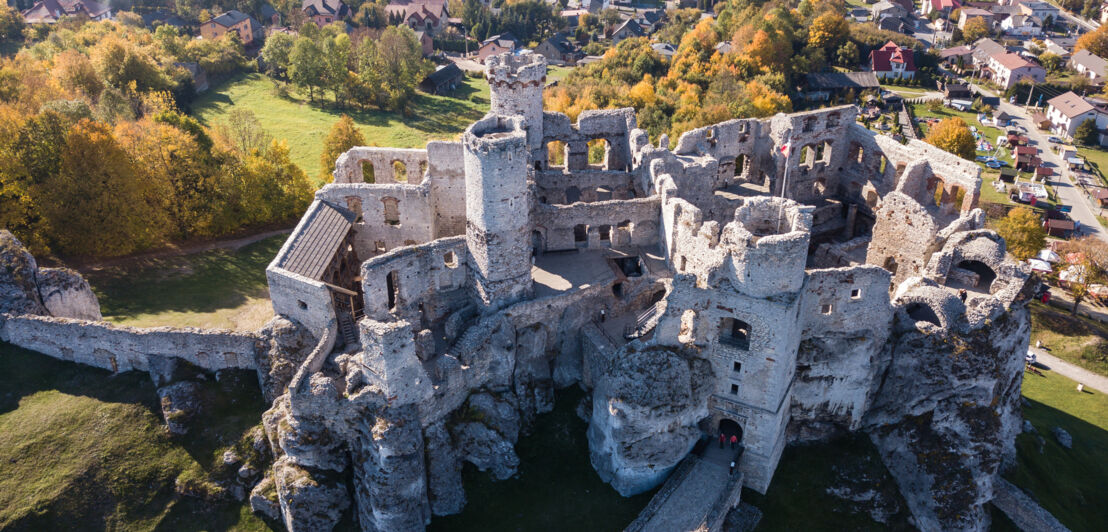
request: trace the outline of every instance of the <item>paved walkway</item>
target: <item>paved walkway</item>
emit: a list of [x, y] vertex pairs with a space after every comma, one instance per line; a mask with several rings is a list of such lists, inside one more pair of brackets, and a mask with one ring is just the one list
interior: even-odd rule
[[1049, 370], [1083, 384], [1088, 388], [1094, 389], [1106, 394], [1108, 394], [1108, 377], [1102, 376], [1065, 361], [1055, 356], [1044, 350], [1036, 348], [1032, 346], [1029, 350], [1036, 354], [1036, 361], [1037, 365], [1045, 366]]
[[995, 488], [995, 497], [992, 504], [1006, 514], [1020, 530], [1031, 532], [1069, 532], [1068, 528], [1063, 525], [1051, 514], [1018, 488], [1006, 480], [1000, 478]]
[[706, 459], [710, 453], [706, 453], [705, 459], [701, 459], [676, 490], [657, 511], [644, 528], [644, 532], [667, 532], [696, 530], [707, 517], [718, 499], [721, 491], [727, 484], [729, 476], [728, 468], [713, 460]]
[[178, 245], [172, 244], [166, 249], [87, 263], [70, 263], [69, 266], [82, 272], [116, 266], [124, 266], [138, 261], [188, 255], [216, 249], [227, 249], [236, 250], [264, 239], [274, 236], [291, 233], [293, 228], [286, 228], [266, 231], [245, 236]]

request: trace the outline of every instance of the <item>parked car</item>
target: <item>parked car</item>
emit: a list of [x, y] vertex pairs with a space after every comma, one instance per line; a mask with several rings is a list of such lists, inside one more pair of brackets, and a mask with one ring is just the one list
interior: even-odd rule
[[1051, 143], [1057, 144], [1061, 144], [1062, 140], [1055, 136], [1049, 136], [1047, 140]]

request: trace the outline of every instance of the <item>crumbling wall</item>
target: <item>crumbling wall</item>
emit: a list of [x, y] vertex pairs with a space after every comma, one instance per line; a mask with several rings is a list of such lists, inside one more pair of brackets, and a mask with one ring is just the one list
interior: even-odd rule
[[[437, 297], [448, 292], [467, 289], [470, 278], [465, 240], [461, 235], [437, 240], [426, 244], [404, 247], [365, 261], [362, 266], [361, 272], [365, 314], [373, 319], [388, 320], [395, 316], [421, 320], [427, 323], [436, 321], [456, 309], [450, 303], [450, 297]], [[390, 295], [390, 285], [394, 292]]]
[[941, 242], [936, 242], [939, 229], [925, 208], [907, 195], [894, 191], [884, 197], [876, 214], [876, 222], [873, 229], [873, 235], [866, 256], [866, 263], [884, 268], [893, 273], [893, 282], [898, 283], [907, 278], [921, 274], [931, 254], [941, 246]]
[[345, 206], [360, 217], [353, 227], [355, 247], [358, 256], [367, 257], [382, 253], [400, 246], [419, 244], [431, 241], [436, 237], [434, 224], [436, 219], [429, 182], [419, 185], [393, 184], [381, 185], [359, 184], [338, 184], [326, 185], [316, 193], [316, 198]]
[[463, 162], [463, 148], [460, 142], [431, 141], [427, 145], [432, 202], [434, 207], [434, 237], [439, 238], [464, 234], [466, 221], [465, 206], [465, 172]]
[[[360, 146], [351, 149], [338, 157], [333, 175], [335, 184], [350, 183], [364, 183], [387, 184], [401, 183], [418, 184], [423, 182], [428, 162], [428, 149], [387, 148]], [[402, 165], [406, 173], [405, 179], [400, 180], [395, 170], [394, 163]], [[368, 167], [372, 167], [372, 176], [367, 175]]]
[[[559, 169], [573, 173], [591, 168], [612, 171], [629, 171], [632, 161], [632, 156], [629, 138], [636, 125], [635, 111], [631, 108], [603, 110], [588, 110], [579, 114], [577, 124], [572, 124], [565, 114], [547, 112], [542, 114], [541, 144], [534, 153], [535, 162], [537, 170]], [[588, 142], [600, 139], [606, 142], [604, 159], [600, 164], [590, 165], [588, 158]], [[549, 164], [549, 142], [560, 141], [564, 144], [564, 164], [557, 166]]]
[[180, 329], [165, 327], [139, 329], [83, 320], [26, 315], [8, 316], [0, 330], [0, 340], [62, 360], [76, 362], [116, 372], [134, 370], [149, 371], [149, 357], [153, 355], [179, 358], [203, 369], [214, 371], [233, 368], [242, 369], [254, 369], [256, 344], [260, 338], [253, 334], [218, 330]]
[[[562, 205], [580, 202], [590, 202], [633, 199], [637, 196], [630, 172], [599, 170], [582, 170], [569, 173], [555, 170], [535, 171], [535, 194], [539, 203], [557, 205]], [[568, 201], [571, 195], [575, 201]]]
[[[572, 250], [577, 248], [626, 247], [655, 245], [658, 240], [657, 216], [659, 203], [656, 197], [630, 200], [616, 200], [560, 206], [537, 204], [532, 208], [532, 246], [544, 251]], [[577, 240], [581, 229], [585, 230], [586, 238], [583, 242]], [[602, 238], [602, 229], [608, 234], [607, 240]]]

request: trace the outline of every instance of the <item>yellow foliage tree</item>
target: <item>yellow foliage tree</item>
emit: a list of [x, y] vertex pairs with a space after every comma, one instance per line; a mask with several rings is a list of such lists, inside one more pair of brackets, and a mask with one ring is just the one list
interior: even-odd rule
[[1046, 234], [1041, 221], [1037, 215], [1029, 209], [1024, 207], [1019, 207], [1011, 211], [1003, 218], [997, 222], [997, 232], [1005, 239], [1007, 246], [1007, 251], [1020, 260], [1026, 260], [1035, 256], [1046, 243]]
[[967, 21], [963, 29], [963, 35], [966, 42], [975, 42], [984, 37], [988, 36], [989, 32], [988, 26], [983, 17], [973, 17]]
[[973, 160], [975, 155], [975, 142], [973, 136], [965, 122], [961, 118], [951, 117], [943, 120], [933, 127], [926, 137], [925, 141], [948, 152], [969, 160]]
[[849, 25], [841, 15], [831, 12], [827, 12], [815, 18], [809, 29], [808, 42], [809, 47], [831, 50], [836, 49], [846, 41], [850, 34]]
[[321, 178], [323, 182], [330, 182], [335, 168], [336, 159], [343, 153], [355, 146], [362, 146], [366, 144], [365, 139], [350, 116], [343, 114], [339, 120], [332, 126], [324, 142], [323, 151], [320, 156]]
[[1095, 55], [1103, 57], [1108, 56], [1108, 25], [1103, 25], [1094, 31], [1082, 35], [1075, 43], [1074, 52], [1084, 49]]

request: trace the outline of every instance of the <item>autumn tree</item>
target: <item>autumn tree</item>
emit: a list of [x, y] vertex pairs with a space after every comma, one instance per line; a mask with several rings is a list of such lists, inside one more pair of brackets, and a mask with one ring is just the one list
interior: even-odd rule
[[161, 182], [143, 178], [143, 174], [129, 155], [116, 140], [107, 125], [83, 119], [68, 131], [64, 148], [60, 154], [59, 171], [47, 179], [43, 189], [49, 192], [50, 201], [41, 201], [39, 206], [47, 222], [55, 231], [55, 250], [68, 255], [122, 255], [160, 242], [164, 236], [166, 213], [164, 202], [167, 191]]
[[1029, 209], [1022, 206], [1012, 210], [1003, 218], [997, 222], [997, 232], [1005, 239], [1008, 252], [1021, 261], [1034, 257], [1045, 244], [1046, 234], [1039, 216]]
[[1095, 55], [1102, 57], [1108, 57], [1108, 25], [1103, 25], [1093, 31], [1086, 33], [1077, 39], [1074, 48], [1074, 53], [1081, 50], [1086, 50]]
[[845, 19], [837, 13], [828, 12], [816, 17], [809, 28], [808, 37], [808, 46], [828, 50], [835, 50], [850, 37], [850, 29]]
[[950, 117], [941, 121], [931, 129], [926, 137], [925, 141], [948, 152], [969, 160], [974, 160], [976, 147], [974, 138], [965, 122], [960, 117]]
[[1064, 60], [1058, 55], [1051, 52], [1043, 52], [1038, 58], [1043, 67], [1050, 72], [1058, 71], [1064, 64]]
[[972, 43], [984, 37], [988, 36], [989, 32], [988, 26], [983, 17], [971, 17], [966, 23], [962, 31], [964, 40], [967, 42]]
[[320, 157], [321, 178], [322, 182], [330, 182], [335, 168], [335, 162], [340, 155], [355, 146], [361, 146], [366, 144], [364, 137], [357, 128], [353, 120], [347, 115], [343, 114], [339, 120], [332, 126], [324, 142], [323, 151]]

